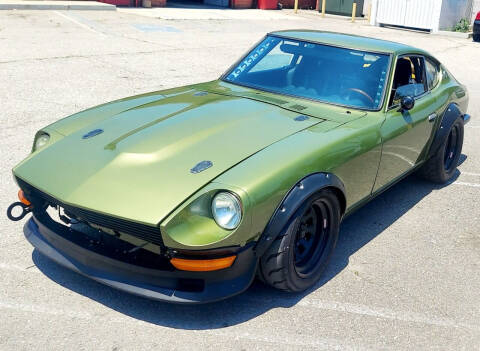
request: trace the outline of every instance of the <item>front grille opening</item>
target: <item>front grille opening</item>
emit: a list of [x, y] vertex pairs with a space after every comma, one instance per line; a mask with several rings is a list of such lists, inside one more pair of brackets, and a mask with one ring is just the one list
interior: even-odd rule
[[199, 292], [203, 291], [205, 287], [205, 283], [204, 280], [198, 279], [178, 279], [177, 284], [176, 290], [190, 292]]
[[97, 212], [66, 204], [34, 187], [17, 177], [16, 179], [21, 189], [35, 202], [46, 203], [53, 207], [59, 206], [64, 209], [65, 213], [74, 218], [116, 231], [121, 232], [152, 243], [159, 246], [164, 250], [165, 249], [159, 227], [147, 225], [108, 215]]
[[68, 226], [51, 217], [45, 210], [44, 212], [35, 212], [35, 216], [43, 223], [54, 230], [57, 234], [83, 248], [103, 256], [122, 262], [145, 268], [168, 271], [174, 271], [175, 269], [171, 264], [168, 258], [163, 255], [154, 253], [129, 243], [109, 234], [93, 228], [84, 223], [80, 223], [72, 224]]

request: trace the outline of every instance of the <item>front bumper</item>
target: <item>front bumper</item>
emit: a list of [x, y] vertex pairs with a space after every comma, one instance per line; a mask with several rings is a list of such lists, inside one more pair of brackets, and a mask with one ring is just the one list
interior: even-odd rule
[[24, 227], [25, 238], [41, 253], [61, 265], [101, 283], [126, 292], [157, 300], [175, 303], [205, 303], [220, 300], [240, 293], [247, 289], [253, 280], [256, 272], [257, 260], [253, 252], [253, 246], [249, 245], [236, 252], [237, 258], [231, 267], [217, 271], [199, 272], [180, 271], [173, 268], [167, 269], [162, 264], [162, 269], [155, 269], [155, 262], [150, 262], [149, 266], [132, 264], [131, 262], [120, 260], [107, 248], [89, 248], [89, 244], [78, 240], [79, 233], [68, 227], [63, 226], [40, 214], [34, 214], [27, 222]]

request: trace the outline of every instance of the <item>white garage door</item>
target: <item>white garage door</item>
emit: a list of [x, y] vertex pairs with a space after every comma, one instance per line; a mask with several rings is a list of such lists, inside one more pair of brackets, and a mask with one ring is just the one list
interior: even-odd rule
[[395, 25], [423, 29], [433, 29], [433, 23], [435, 7], [437, 0], [378, 0], [377, 18], [377, 22], [383, 24]]

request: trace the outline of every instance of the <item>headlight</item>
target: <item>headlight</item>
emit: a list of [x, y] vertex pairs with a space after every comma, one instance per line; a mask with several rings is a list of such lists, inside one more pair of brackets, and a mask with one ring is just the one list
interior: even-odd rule
[[48, 142], [50, 138], [50, 136], [46, 133], [40, 133], [35, 140], [34, 145], [34, 150], [37, 150], [45, 146]]
[[212, 213], [215, 220], [217, 224], [221, 227], [225, 229], [231, 230], [236, 228], [239, 224], [241, 220], [242, 216], [242, 212], [240, 200], [234, 194], [227, 192], [220, 192], [213, 198], [212, 203]]

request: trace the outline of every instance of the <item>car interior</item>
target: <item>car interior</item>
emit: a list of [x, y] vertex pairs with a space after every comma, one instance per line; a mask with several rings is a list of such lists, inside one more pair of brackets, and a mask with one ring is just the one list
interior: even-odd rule
[[389, 104], [390, 107], [398, 105], [401, 98], [407, 96], [416, 97], [421, 95], [426, 92], [426, 78], [423, 57], [417, 56], [409, 56], [407, 57], [400, 57], [397, 61], [392, 89]]
[[313, 44], [284, 41], [278, 45], [251, 69], [241, 73], [241, 83], [256, 87], [260, 87], [277, 92], [337, 104], [369, 109], [376, 109], [381, 102], [389, 60], [389, 55], [372, 54], [359, 51]]

